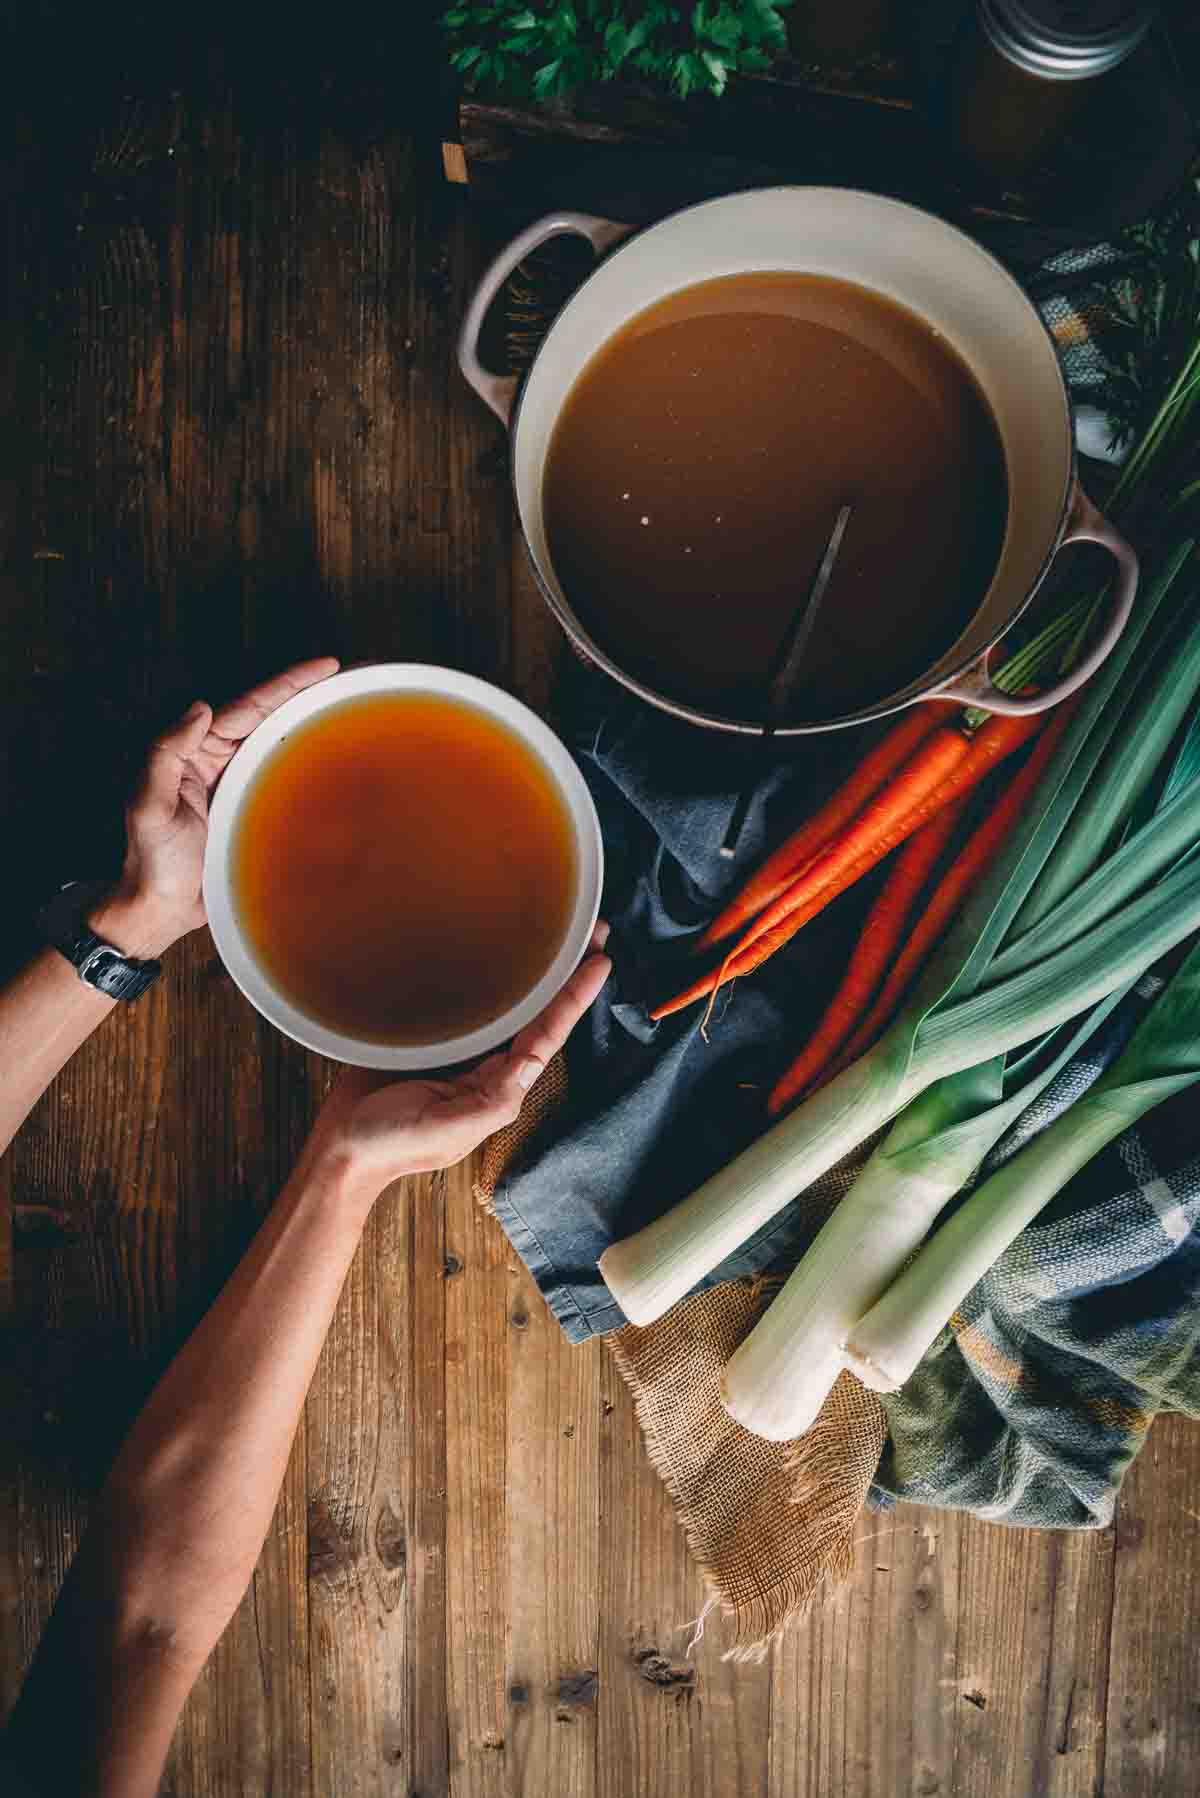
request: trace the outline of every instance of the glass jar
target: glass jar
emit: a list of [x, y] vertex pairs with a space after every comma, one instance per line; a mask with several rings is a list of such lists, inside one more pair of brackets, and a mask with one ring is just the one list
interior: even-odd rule
[[1004, 186], [1029, 172], [1067, 127], [1079, 104], [1094, 91], [1094, 82], [1124, 61], [1139, 45], [1150, 28], [1157, 7], [1146, 0], [977, 0], [974, 16], [963, 39], [952, 76], [949, 112], [950, 133], [955, 150], [991, 181]]

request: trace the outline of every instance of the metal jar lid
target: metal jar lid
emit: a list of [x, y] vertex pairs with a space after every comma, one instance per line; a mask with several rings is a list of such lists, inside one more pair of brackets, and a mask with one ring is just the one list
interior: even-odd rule
[[997, 51], [1026, 72], [1045, 79], [1069, 81], [1095, 77], [1118, 65], [1138, 46], [1152, 25], [1156, 8], [1152, 0], [979, 0], [979, 19], [984, 32]]

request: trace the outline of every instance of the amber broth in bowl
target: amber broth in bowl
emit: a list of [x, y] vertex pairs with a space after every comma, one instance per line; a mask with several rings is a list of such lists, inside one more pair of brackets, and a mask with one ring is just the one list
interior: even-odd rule
[[965, 363], [935, 330], [905, 307], [857, 283], [821, 275], [767, 272], [718, 277], [683, 289], [633, 317], [584, 367], [565, 401], [549, 444], [543, 484], [543, 513], [550, 558], [567, 601], [593, 639], [624, 671], [684, 700], [756, 714], [765, 675], [818, 564], [839, 507], [848, 500], [854, 513], [809, 645], [794, 706], [795, 716], [832, 719], [900, 691], [951, 648], [982, 604], [999, 559], [1009, 511], [1004, 449], [987, 401]]
[[550, 967], [566, 938], [576, 901], [580, 873], [570, 810], [549, 771], [515, 731], [467, 702], [412, 691], [375, 693], [337, 703], [296, 727], [269, 753], [240, 802], [231, 844], [229, 876], [241, 927], [261, 966], [291, 1004], [326, 1028], [365, 1042], [427, 1045], [461, 1037], [503, 1015], [533, 989]]

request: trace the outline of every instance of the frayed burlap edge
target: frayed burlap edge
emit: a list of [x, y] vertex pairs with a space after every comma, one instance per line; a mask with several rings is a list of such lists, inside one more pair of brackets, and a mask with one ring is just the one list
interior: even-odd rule
[[777, 1444], [751, 1434], [729, 1416], [720, 1400], [720, 1375], [726, 1361], [757, 1319], [766, 1296], [759, 1282], [732, 1281], [687, 1298], [647, 1329], [630, 1326], [604, 1339], [632, 1395], [650, 1460], [669, 1491], [693, 1557], [733, 1628], [734, 1642], [725, 1659], [760, 1661], [784, 1629], [805, 1612], [822, 1591], [846, 1578], [852, 1569], [854, 1532], [884, 1443], [884, 1420], [878, 1401], [844, 1373], [811, 1430], [799, 1441]]
[[[631, 1395], [651, 1463], [668, 1491], [691, 1551], [713, 1598], [733, 1626], [734, 1642], [725, 1659], [761, 1661], [779, 1635], [827, 1589], [845, 1579], [852, 1569], [854, 1534], [887, 1432], [881, 1404], [848, 1374], [842, 1373], [812, 1429], [800, 1440], [778, 1444], [753, 1435], [729, 1417], [720, 1400], [720, 1371], [760, 1314], [774, 1280], [735, 1280], [689, 1296], [649, 1327], [628, 1326], [603, 1338]], [[517, 1122], [492, 1138], [485, 1149], [475, 1196], [488, 1209], [511, 1156], [567, 1097], [566, 1066], [559, 1056], [534, 1088]], [[846, 1187], [847, 1175], [841, 1172], [813, 1192], [814, 1223]]]

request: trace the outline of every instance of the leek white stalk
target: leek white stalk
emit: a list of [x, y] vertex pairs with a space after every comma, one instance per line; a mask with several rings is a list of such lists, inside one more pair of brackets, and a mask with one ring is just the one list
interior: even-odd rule
[[904, 1384], [966, 1296], [1033, 1218], [1091, 1158], [1156, 1104], [1200, 1080], [1200, 950], [1194, 949], [1141, 1023], [1120, 1057], [1087, 1094], [979, 1187], [929, 1241], [848, 1334], [846, 1363], [865, 1384], [879, 1391], [894, 1391]]
[[[656, 1319], [785, 1206], [935, 1081], [1051, 1031], [1133, 979], [1199, 922], [1200, 881], [1172, 876], [1152, 895], [1144, 895], [1037, 967], [1026, 969], [980, 995], [977, 991], [1018, 910], [1036, 880], [1116, 729], [1129, 694], [1125, 676], [1166, 593], [1191, 552], [1190, 542], [1179, 547], [1142, 600], [1121, 641], [1089, 688], [1026, 814], [896, 1021], [873, 1049], [765, 1134], [681, 1204], [601, 1256], [600, 1271], [629, 1320], [643, 1325]], [[1165, 691], [1173, 678], [1169, 665], [1155, 674]]]
[[709, 1271], [870, 1134], [885, 1124], [921, 1089], [922, 1079], [904, 1077], [905, 1043], [894, 1030], [866, 1057], [844, 1070], [801, 1107], [769, 1130], [686, 1199], [638, 1233], [612, 1245], [599, 1259], [600, 1272], [631, 1323], [648, 1324], [665, 1312]]
[[1006, 1058], [999, 1055], [934, 1084], [902, 1112], [760, 1320], [728, 1361], [722, 1380], [722, 1399], [729, 1414], [754, 1433], [776, 1440], [791, 1440], [809, 1429], [844, 1363], [844, 1343], [853, 1326], [898, 1276], [949, 1201], [971, 1177], [994, 1144], [1084, 1044], [1122, 996], [1116, 992], [1096, 1006], [1074, 1031], [1062, 1032], [1052, 1057], [1043, 1054], [1032, 1078], [1006, 1081]]

